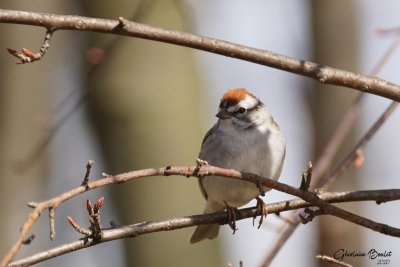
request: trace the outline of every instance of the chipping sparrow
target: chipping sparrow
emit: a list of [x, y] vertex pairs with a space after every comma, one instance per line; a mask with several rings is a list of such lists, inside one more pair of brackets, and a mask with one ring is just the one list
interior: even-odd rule
[[[220, 120], [208, 131], [204, 138], [199, 156], [203, 160], [214, 166], [233, 169], [252, 173], [275, 180], [279, 178], [282, 168], [285, 155], [285, 142], [280, 130], [267, 109], [261, 101], [244, 88], [228, 90], [222, 97], [217, 115]], [[199, 185], [202, 193], [207, 201], [204, 213], [211, 213], [223, 211], [226, 207], [229, 215], [230, 209], [242, 206], [255, 198], [263, 204], [262, 200], [258, 197], [261, 193], [259, 188], [254, 184], [249, 182], [216, 176], [199, 177]], [[212, 239], [218, 235], [219, 228], [218, 224], [198, 225], [190, 239], [190, 243], [195, 243], [207, 238]], [[270, 190], [263, 186], [264, 191]]]

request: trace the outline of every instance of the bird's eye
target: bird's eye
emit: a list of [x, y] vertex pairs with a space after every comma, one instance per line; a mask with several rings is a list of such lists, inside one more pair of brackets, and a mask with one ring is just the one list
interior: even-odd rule
[[246, 112], [246, 108], [242, 107], [241, 106], [238, 110], [239, 115], [240, 114], [244, 114]]

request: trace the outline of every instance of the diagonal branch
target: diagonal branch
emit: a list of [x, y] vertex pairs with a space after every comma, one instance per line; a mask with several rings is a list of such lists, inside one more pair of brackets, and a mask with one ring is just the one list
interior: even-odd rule
[[[83, 239], [58, 246], [12, 262], [8, 267], [21, 266], [28, 266], [62, 255], [78, 250], [106, 242], [124, 238], [132, 238], [146, 234], [163, 231], [168, 231], [195, 226], [195, 225], [213, 223], [226, 224], [228, 220], [227, 213], [223, 212], [218, 213], [197, 215], [152, 222], [147, 222], [139, 223], [117, 227], [102, 230], [102, 237], [100, 241], [88, 238]], [[400, 199], [400, 190], [374, 190], [351, 192], [327, 192], [318, 196], [323, 200], [332, 203], [372, 200], [378, 202], [386, 202]], [[310, 207], [312, 204], [300, 199], [290, 200], [269, 204], [266, 209], [269, 214], [276, 213], [296, 209]], [[237, 220], [240, 220], [254, 217], [258, 212], [256, 208], [248, 208], [239, 210]]]
[[340, 177], [347, 168], [353, 163], [357, 156], [357, 151], [362, 151], [370, 140], [385, 122], [396, 109], [397, 109], [399, 102], [392, 101], [391, 103], [376, 121], [355, 146], [349, 153], [341, 163], [337, 166], [329, 177], [324, 181], [319, 184], [324, 185], [324, 189], [330, 187], [331, 184]]
[[279, 54], [270, 51], [258, 49], [234, 43], [180, 31], [169, 30], [129, 21], [121, 17], [119, 20], [113, 20], [70, 15], [61, 15], [30, 12], [0, 9], [0, 23], [12, 23], [46, 27], [48, 29], [63, 30], [89, 31], [135, 37], [145, 39], [188, 47], [209, 52], [243, 60], [278, 69], [315, 79], [323, 83], [342, 86], [355, 89], [364, 92], [374, 94], [400, 102], [400, 86], [376, 77], [367, 76], [322, 65], [309, 61], [297, 59]]

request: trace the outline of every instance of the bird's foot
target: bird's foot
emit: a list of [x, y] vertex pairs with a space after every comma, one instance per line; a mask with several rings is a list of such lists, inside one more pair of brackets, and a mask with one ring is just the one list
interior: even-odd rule
[[228, 224], [233, 231], [233, 233], [234, 235], [237, 229], [236, 226], [236, 222], [238, 211], [239, 210], [235, 207], [231, 207], [227, 205], [226, 204], [226, 208], [228, 216]]
[[256, 200], [257, 200], [256, 209], [256, 213], [253, 218], [253, 225], [254, 227], [254, 223], [257, 216], [260, 215], [259, 226], [258, 224], [258, 229], [260, 228], [264, 220], [264, 216], [266, 218], [268, 211], [267, 206], [260, 197], [257, 197]]

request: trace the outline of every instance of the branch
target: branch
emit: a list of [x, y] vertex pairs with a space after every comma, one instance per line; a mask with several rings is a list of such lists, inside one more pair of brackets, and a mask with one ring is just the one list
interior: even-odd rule
[[188, 167], [174, 167], [168, 166], [164, 168], [154, 168], [134, 171], [107, 177], [86, 183], [51, 199], [39, 203], [35, 203], [33, 211], [28, 215], [28, 219], [23, 226], [19, 237], [17, 241], [3, 259], [0, 266], [5, 266], [13, 259], [23, 243], [26, 239], [34, 223], [45, 209], [54, 209], [64, 202], [71, 198], [87, 191], [112, 184], [119, 184], [131, 180], [151, 176], [163, 176], [178, 175], [187, 177], [194, 176], [207, 176], [214, 175], [237, 179], [245, 180], [253, 183], [258, 186], [261, 185], [296, 196], [315, 206], [323, 210], [325, 214], [330, 214], [357, 224], [385, 234], [400, 237], [400, 229], [395, 228], [384, 224], [378, 223], [331, 205], [318, 197], [318, 195], [312, 192], [306, 191], [266, 178], [264, 178], [254, 174], [241, 172], [230, 169], [225, 169], [207, 165], [200, 165]]
[[169, 30], [129, 21], [121, 17], [119, 20], [112, 20], [79, 16], [50, 14], [20, 11], [0, 9], [0, 22], [40, 26], [54, 30], [66, 30], [89, 31], [128, 36], [168, 43], [192, 48], [239, 59], [274, 68], [301, 75], [318, 80], [322, 83], [342, 86], [355, 89], [364, 92], [374, 94], [400, 102], [400, 86], [376, 77], [362, 75], [322, 65], [312, 62], [289, 57], [272, 52], [225, 41], [179, 31]]
[[[94, 238], [86, 238], [58, 246], [12, 262], [8, 267], [21, 266], [29, 266], [65, 254], [102, 243], [125, 238], [131, 238], [146, 234], [163, 231], [169, 231], [193, 226], [201, 224], [207, 224], [211, 223], [226, 224], [228, 220], [227, 212], [218, 212], [220, 213], [196, 215], [153, 222], [146, 222], [117, 227], [110, 229], [103, 229], [102, 232], [101, 240], [94, 240]], [[395, 190], [377, 190], [350, 192], [330, 192], [324, 193], [319, 196], [322, 200], [332, 203], [373, 200], [379, 202], [386, 202], [400, 199], [400, 190]], [[274, 203], [267, 205], [266, 209], [269, 214], [278, 213], [285, 211], [302, 208], [310, 207], [312, 204], [300, 199], [291, 200]], [[245, 209], [240, 209], [236, 220], [238, 220], [255, 217], [258, 212], [256, 208], [247, 208]], [[82, 232], [85, 235], [90, 235], [91, 233]]]

